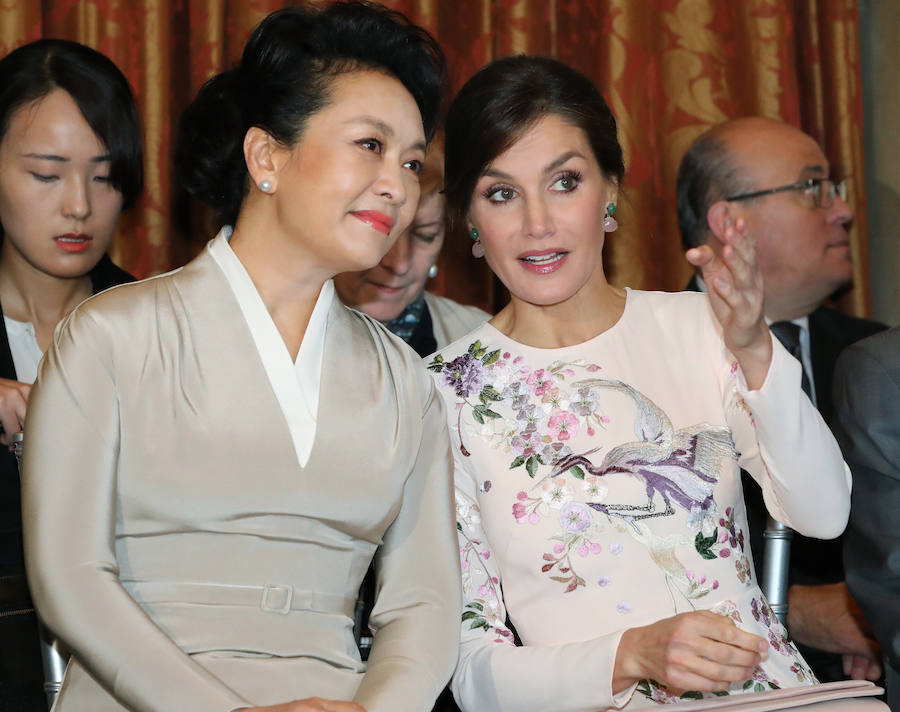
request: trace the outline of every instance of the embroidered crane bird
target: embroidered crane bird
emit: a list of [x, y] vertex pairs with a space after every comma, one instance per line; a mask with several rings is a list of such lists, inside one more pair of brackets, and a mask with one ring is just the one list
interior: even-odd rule
[[[565, 456], [555, 463], [551, 477], [555, 477], [578, 465], [597, 477], [623, 472], [643, 482], [648, 499], [646, 505], [588, 503], [591, 507], [604, 513], [643, 510], [646, 514], [631, 515], [634, 520], [674, 514], [673, 504], [689, 512], [693, 509], [708, 510], [713, 504], [713, 489], [718, 480], [716, 465], [721, 458], [736, 458], [736, 452], [729, 428], [702, 423], [677, 430], [663, 410], [633, 387], [618, 380], [588, 379], [572, 384], [576, 387], [594, 387], [614, 390], [629, 396], [635, 403], [637, 410], [634, 426], [638, 440], [617, 446], [608, 451], [599, 466], [594, 466], [587, 456], [597, 450]], [[665, 505], [665, 511], [655, 511], [654, 499], [658, 494]]]

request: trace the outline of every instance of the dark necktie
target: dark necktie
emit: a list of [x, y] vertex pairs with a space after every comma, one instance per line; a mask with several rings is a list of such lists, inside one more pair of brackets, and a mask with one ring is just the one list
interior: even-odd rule
[[789, 352], [793, 356], [800, 362], [802, 374], [801, 386], [804, 393], [811, 397], [811, 389], [808, 375], [803, 365], [802, 351], [800, 341], [800, 326], [790, 321], [780, 321], [771, 323], [770, 329], [775, 336]]

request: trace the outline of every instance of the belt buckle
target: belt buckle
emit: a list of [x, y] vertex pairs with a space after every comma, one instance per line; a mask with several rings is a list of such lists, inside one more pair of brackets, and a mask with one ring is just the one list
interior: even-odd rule
[[[261, 609], [265, 612], [270, 612], [285, 615], [290, 613], [293, 595], [293, 587], [289, 585], [266, 583], [263, 588], [260, 605]], [[283, 602], [281, 606], [274, 605], [270, 602], [270, 598], [279, 594], [283, 597]]]

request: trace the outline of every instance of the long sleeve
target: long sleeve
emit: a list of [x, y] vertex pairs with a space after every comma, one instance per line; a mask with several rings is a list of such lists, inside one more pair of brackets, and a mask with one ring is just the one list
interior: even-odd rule
[[900, 522], [896, 513], [900, 510], [900, 371], [897, 366], [898, 349], [880, 353], [875, 346], [900, 342], [898, 331], [894, 330], [848, 349], [838, 362], [835, 380], [835, 431], [853, 473], [854, 483], [850, 521], [845, 539], [845, 563], [847, 584], [863, 611], [893, 669], [900, 672]]
[[491, 547], [483, 528], [476, 497], [476, 480], [467, 468], [467, 463], [455, 445], [457, 526], [463, 582], [463, 611], [459, 662], [451, 684], [454, 696], [464, 712], [480, 712], [484, 710], [527, 712], [583, 712], [622, 707], [630, 700], [634, 687], [616, 696], [612, 694], [611, 681], [621, 631], [587, 640], [552, 646], [514, 646], [512, 632], [505, 626], [506, 614], [502, 591], [502, 582]]
[[726, 400], [734, 396], [749, 409], [752, 426], [736, 422], [746, 416], [741, 407], [726, 406], [741, 457], [740, 463], [761, 486], [766, 506], [772, 516], [806, 536], [828, 539], [836, 537], [844, 530], [849, 513], [851, 478], [836, 441], [818, 412], [800, 388], [801, 370], [799, 362], [791, 356], [778, 341], [773, 339], [773, 359], [761, 389], [748, 391], [739, 370], [732, 369], [733, 389], [725, 388]]
[[47, 352], [29, 402], [23, 478], [23, 503], [27, 568], [33, 596], [42, 619], [73, 650], [79, 662], [123, 705], [134, 712], [168, 712], [175, 709], [197, 712], [223, 712], [249, 704], [184, 653], [142, 610], [121, 586], [115, 548], [118, 452], [120, 425], [112, 341], [114, 337], [83, 310], [78, 310], [56, 330], [55, 342]]
[[452, 673], [458, 650], [460, 605], [459, 590], [459, 572], [455, 548], [451, 482], [451, 463], [443, 403], [423, 370], [420, 374], [427, 397], [422, 418], [421, 444], [413, 467], [404, 486], [401, 511], [387, 531], [376, 559], [376, 569], [378, 573], [376, 604], [370, 619], [375, 635], [366, 673], [354, 699], [369, 712], [417, 712], [430, 707]]

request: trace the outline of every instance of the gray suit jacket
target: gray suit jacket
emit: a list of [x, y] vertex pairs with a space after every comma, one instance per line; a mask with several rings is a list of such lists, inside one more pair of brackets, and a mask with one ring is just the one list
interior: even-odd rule
[[[329, 313], [315, 442], [307, 466], [299, 466], [289, 431], [235, 297], [211, 255], [206, 251], [186, 267], [164, 276], [107, 291], [80, 306], [57, 331], [29, 403], [23, 479], [26, 562], [38, 613], [74, 651], [56, 712], [131, 710], [135, 712], [216, 712], [313, 696], [359, 701], [370, 712], [427, 710], [452, 672], [458, 649], [460, 597], [448, 439], [442, 403], [417, 356], [378, 324], [335, 303]], [[379, 574], [377, 603], [370, 622], [376, 633], [367, 673], [352, 636], [352, 609], [359, 584], [374, 554]]]
[[850, 520], [845, 536], [845, 568], [848, 587], [864, 612], [885, 654], [888, 665], [886, 676], [889, 703], [893, 712], [900, 712], [900, 326], [858, 342], [843, 353], [836, 367], [834, 396], [835, 408], [834, 431], [854, 477]]

